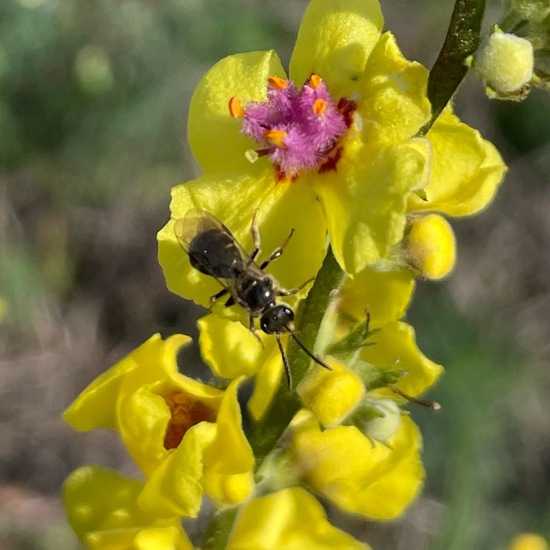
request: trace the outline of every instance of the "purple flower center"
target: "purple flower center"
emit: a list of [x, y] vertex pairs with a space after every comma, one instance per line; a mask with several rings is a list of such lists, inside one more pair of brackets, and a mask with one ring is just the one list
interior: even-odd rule
[[255, 151], [258, 156], [267, 156], [276, 167], [282, 177], [296, 178], [299, 172], [317, 168], [319, 172], [334, 169], [342, 151], [336, 147], [338, 140], [351, 124], [355, 104], [343, 98], [335, 105], [322, 78], [314, 73], [299, 90], [292, 81], [273, 76], [268, 79], [267, 100], [259, 102], [254, 100], [242, 106], [237, 98], [231, 98], [229, 105], [230, 113], [234, 116], [243, 116], [242, 133], [254, 139], [261, 148]]

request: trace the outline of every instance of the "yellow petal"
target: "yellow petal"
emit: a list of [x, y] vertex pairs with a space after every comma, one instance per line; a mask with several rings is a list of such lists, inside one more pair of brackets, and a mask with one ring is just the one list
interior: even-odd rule
[[[414, 329], [408, 324], [401, 322], [393, 322], [385, 325], [370, 339], [373, 345], [363, 348], [360, 354], [361, 359], [370, 363], [378, 368], [385, 369], [403, 369], [407, 372], [396, 384], [398, 389], [411, 396], [417, 396], [431, 386], [437, 379], [443, 371], [443, 367], [433, 362], [423, 355], [416, 345]], [[384, 390], [384, 395], [395, 395], [388, 391]]]
[[203, 459], [204, 449], [213, 442], [216, 436], [217, 428], [214, 423], [202, 422], [188, 430], [179, 446], [170, 454], [150, 476], [146, 481], [138, 500], [140, 507], [147, 512], [162, 517], [179, 516], [196, 517], [200, 508], [203, 491], [200, 481], [203, 474]]
[[340, 291], [340, 298], [339, 311], [344, 314], [352, 316], [357, 320], [365, 319], [365, 311], [367, 307], [371, 317], [371, 326], [377, 327], [389, 322], [400, 319], [404, 314], [410, 302], [414, 288], [414, 277], [409, 270], [397, 271], [376, 271], [368, 268], [345, 281]]
[[142, 384], [160, 379], [173, 373], [177, 372], [176, 355], [178, 349], [192, 340], [188, 336], [182, 335], [175, 335], [163, 341], [157, 333], [110, 369], [98, 377], [87, 387], [64, 413], [64, 419], [74, 428], [81, 431], [85, 431], [100, 427], [116, 429], [117, 425], [116, 409], [117, 401], [124, 384], [126, 394], [130, 390], [130, 386], [137, 387]]
[[180, 527], [172, 526], [174, 527], [143, 529], [136, 537], [134, 543], [137, 550], [193, 550], [193, 546]]
[[118, 413], [118, 428], [127, 450], [143, 472], [147, 474], [156, 468], [167, 455], [168, 451], [164, 448], [164, 440], [170, 417], [170, 411], [164, 399], [151, 391], [151, 387], [147, 385], [123, 397]]
[[452, 216], [462, 216], [476, 213], [486, 207], [491, 201], [496, 193], [506, 171], [506, 167], [496, 148], [488, 141], [483, 139], [478, 131], [459, 121], [448, 109], [441, 115], [427, 135], [433, 149], [431, 175], [429, 183], [424, 191], [428, 200], [424, 200], [413, 194], [409, 198], [408, 211], [437, 210]]
[[[231, 175], [206, 176], [173, 188], [171, 206], [172, 218], [158, 234], [159, 246], [159, 261], [163, 269], [169, 290], [204, 306], [209, 306], [211, 296], [221, 289], [220, 284], [212, 277], [202, 274], [190, 265], [187, 255], [177, 241], [174, 231], [174, 220], [182, 218], [190, 208], [198, 207], [212, 214], [228, 227], [238, 242], [248, 251], [252, 250], [251, 226], [254, 214], [258, 209], [257, 224], [261, 233], [262, 260], [284, 242], [294, 227], [294, 233], [280, 259], [272, 263], [266, 271], [272, 274], [284, 288], [291, 288], [300, 286], [315, 275], [320, 266], [326, 251], [326, 226], [321, 209], [311, 188], [298, 182], [275, 182], [273, 168], [254, 175]], [[240, 318], [246, 321], [246, 314]]]
[[283, 548], [287, 550], [301, 550], [308, 548], [319, 550], [338, 550], [369, 549], [367, 545], [356, 540], [346, 533], [332, 526], [327, 520], [325, 511], [315, 498], [301, 488], [288, 488], [251, 501], [239, 515], [228, 544], [228, 550], [278, 550]]
[[266, 98], [267, 80], [271, 75], [286, 78], [285, 72], [275, 51], [252, 52], [229, 56], [216, 63], [201, 80], [194, 93], [191, 101], [188, 125], [189, 141], [194, 154], [205, 173], [248, 170], [251, 165], [245, 157], [246, 150], [255, 148], [255, 142], [241, 133], [241, 121], [231, 116], [229, 110], [229, 101], [231, 97], [237, 97], [244, 103], [253, 100], [260, 101]]
[[415, 188], [424, 177], [429, 155], [429, 148], [427, 140], [415, 139], [401, 144], [369, 150], [367, 145], [361, 153], [360, 161], [352, 156], [341, 159], [337, 172], [328, 173], [314, 180], [315, 188], [322, 201], [328, 223], [333, 252], [340, 266], [348, 273], [353, 274], [388, 256], [393, 246], [402, 239], [405, 223], [406, 198], [410, 191]]
[[390, 143], [405, 140], [415, 135], [430, 118], [431, 108], [426, 92], [428, 72], [421, 64], [405, 60], [397, 45], [394, 36], [390, 33], [385, 33], [381, 38], [372, 52], [365, 70], [365, 80], [362, 88], [361, 99], [357, 101], [358, 108], [357, 113], [361, 116], [363, 124], [363, 138], [366, 143], [376, 141]]
[[64, 504], [66, 508], [69, 521], [76, 534], [87, 542], [89, 548], [108, 549], [120, 549], [133, 548], [132, 544], [142, 531], [151, 528], [157, 528], [161, 531], [167, 530], [181, 544], [175, 548], [190, 548], [188, 539], [179, 524], [179, 518], [160, 519], [143, 511], [137, 504], [137, 498], [143, 486], [142, 482], [125, 477], [115, 471], [94, 466], [86, 466], [75, 471], [65, 481], [63, 491]]
[[[253, 392], [247, 406], [254, 420], [259, 421], [268, 410], [272, 400], [276, 393], [281, 383], [281, 378], [283, 371], [283, 363], [279, 351], [275, 345], [271, 354], [266, 357], [261, 369], [257, 375]], [[273, 343], [274, 338], [272, 335], [271, 339]]]
[[309, 3], [300, 27], [297, 40], [290, 64], [290, 77], [300, 85], [314, 72], [326, 80], [333, 97], [350, 96], [359, 89], [358, 83], [362, 77], [364, 69], [371, 51], [379, 37], [384, 22], [378, 0], [314, 0]]
[[85, 538], [86, 546], [91, 550], [193, 550], [193, 546], [181, 527], [175, 525], [173, 526], [141, 529], [137, 528], [129, 529], [120, 529], [108, 531], [101, 531], [89, 533]]
[[404, 417], [398, 432], [390, 438], [387, 445], [370, 441], [355, 427], [339, 427], [323, 431], [316, 428], [307, 427], [297, 432], [294, 439], [294, 448], [295, 460], [309, 483], [326, 497], [344, 510], [376, 519], [391, 519], [400, 515], [416, 496], [421, 488], [424, 472], [419, 455], [421, 440], [419, 430], [409, 418]]
[[202, 482], [204, 491], [212, 501], [217, 509], [221, 509], [225, 507], [230, 507], [242, 503], [250, 497], [255, 487], [253, 472], [238, 474], [217, 474], [209, 470], [205, 470]]
[[224, 393], [216, 420], [217, 430], [216, 437], [205, 450], [204, 461], [205, 467], [217, 473], [238, 474], [252, 471], [255, 461], [251, 448], [242, 428], [242, 417], [237, 392], [243, 378], [238, 378], [230, 383]]
[[215, 374], [220, 377], [232, 379], [242, 375], [249, 377], [257, 373], [263, 366], [265, 362], [274, 352], [278, 353], [274, 337], [258, 331], [258, 335], [261, 339], [261, 344], [251, 331], [241, 323], [228, 320], [213, 314], [204, 316], [197, 322], [200, 332], [199, 343], [203, 359], [212, 369]]

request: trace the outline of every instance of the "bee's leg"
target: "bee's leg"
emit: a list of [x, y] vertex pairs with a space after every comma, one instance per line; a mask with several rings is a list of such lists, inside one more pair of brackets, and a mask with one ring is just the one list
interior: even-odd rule
[[294, 288], [288, 290], [279, 288], [276, 293], [280, 296], [288, 296], [296, 294], [308, 284], [314, 280], [314, 278], [311, 278], [298, 287]]
[[273, 251], [269, 257], [265, 260], [262, 263], [259, 267], [263, 270], [274, 260], [280, 257], [291, 238], [294, 232], [294, 228], [293, 228], [283, 243]]
[[214, 295], [210, 297], [210, 309], [212, 309], [216, 301], [223, 296], [228, 292], [228, 291], [229, 290], [224, 288]]
[[229, 307], [235, 304], [235, 300], [234, 300], [233, 296], [230, 296], [226, 302], [225, 305], [225, 307]]
[[256, 209], [253, 218], [251, 226], [251, 232], [253, 240], [254, 248], [250, 255], [249, 264], [253, 262], [260, 252], [261, 248], [261, 241], [259, 232], [257, 224], [257, 218], [259, 210], [260, 209]]
[[254, 317], [251, 315], [249, 315], [249, 328], [252, 333], [263, 347], [263, 343], [256, 330], [254, 323]]

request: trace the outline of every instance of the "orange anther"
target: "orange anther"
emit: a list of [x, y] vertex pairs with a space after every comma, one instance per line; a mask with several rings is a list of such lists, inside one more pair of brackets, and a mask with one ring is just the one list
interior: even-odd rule
[[245, 112], [242, 106], [241, 101], [238, 97], [234, 96], [230, 98], [228, 106], [229, 106], [229, 111], [231, 116], [234, 117], [241, 117], [245, 115]]
[[320, 98], [316, 99], [312, 107], [313, 111], [316, 115], [320, 115], [324, 113], [327, 107], [327, 103], [328, 102], [323, 99]]
[[274, 88], [281, 90], [285, 89], [287, 86], [287, 80], [277, 76], [272, 76], [268, 78], [268, 83]]
[[279, 147], [286, 147], [284, 140], [288, 133], [283, 130], [270, 130], [265, 132], [264, 136], [266, 140], [275, 145]]
[[315, 89], [322, 83], [323, 79], [318, 75], [314, 73], [310, 76], [309, 82], [310, 86], [314, 89]]

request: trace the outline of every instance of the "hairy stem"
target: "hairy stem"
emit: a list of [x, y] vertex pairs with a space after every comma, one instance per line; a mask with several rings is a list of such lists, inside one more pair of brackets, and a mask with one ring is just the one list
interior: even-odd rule
[[[255, 455], [258, 467], [274, 447], [286, 429], [292, 418], [301, 407], [300, 400], [294, 390], [303, 378], [311, 363], [311, 359], [299, 346], [295, 341], [291, 340], [288, 346], [287, 352], [292, 374], [293, 388], [289, 388], [286, 383], [281, 384], [270, 409], [260, 421], [256, 423], [249, 435], [249, 440]], [[329, 305], [331, 291], [339, 286], [343, 274], [330, 249], [316, 278], [313, 286], [297, 315], [296, 322], [296, 331], [303, 345], [312, 350], [325, 312]]]
[[234, 507], [228, 509], [216, 511], [206, 531], [205, 538], [202, 548], [205, 550], [224, 550], [227, 546], [227, 545], [239, 507]]
[[466, 63], [467, 58], [475, 52], [479, 44], [481, 24], [485, 9], [485, 0], [456, 0], [446, 37], [443, 46], [435, 63], [430, 72], [428, 82], [428, 97], [432, 106], [432, 118], [420, 131], [420, 135], [425, 135], [430, 129], [449, 101], [468, 71], [468, 67]]

